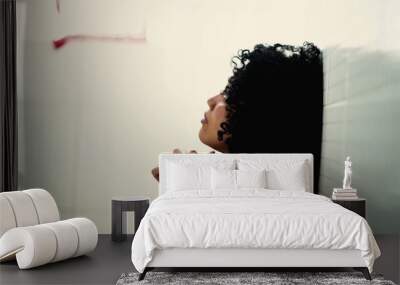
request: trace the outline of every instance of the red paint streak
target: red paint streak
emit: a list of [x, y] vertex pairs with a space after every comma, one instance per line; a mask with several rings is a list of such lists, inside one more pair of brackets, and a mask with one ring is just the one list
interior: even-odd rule
[[53, 47], [56, 49], [60, 48], [66, 44], [68, 40], [69, 39], [65, 37], [63, 38], [62, 38], [58, 40], [54, 40], [53, 43]]
[[60, 0], [56, 0], [56, 9], [58, 14], [60, 14]]
[[69, 35], [59, 39], [53, 41], [53, 45], [54, 49], [58, 49], [73, 41], [77, 41], [81, 42], [86, 41], [109, 42], [118, 42], [137, 43], [146, 42], [146, 40], [145, 36], [141, 35], [135, 36], [105, 36], [89, 35], [77, 34], [75, 35]]

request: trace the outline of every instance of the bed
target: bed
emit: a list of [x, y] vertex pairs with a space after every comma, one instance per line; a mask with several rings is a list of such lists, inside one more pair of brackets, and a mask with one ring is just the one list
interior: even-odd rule
[[155, 268], [190, 267], [232, 267], [242, 271], [246, 268], [287, 267], [351, 267], [363, 272], [365, 278], [370, 280], [374, 261], [379, 256], [380, 252], [367, 221], [360, 216], [332, 202], [329, 198], [313, 193], [313, 158], [311, 154], [160, 154], [159, 159], [160, 174], [159, 195], [152, 203], [135, 234], [132, 245], [132, 262], [140, 274], [139, 279], [143, 279], [147, 271]]

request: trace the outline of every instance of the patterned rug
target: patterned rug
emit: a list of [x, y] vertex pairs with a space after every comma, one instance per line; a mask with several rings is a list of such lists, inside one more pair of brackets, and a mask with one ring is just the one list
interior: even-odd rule
[[122, 274], [115, 285], [154, 284], [160, 285], [169, 284], [173, 285], [196, 284], [230, 285], [239, 284], [265, 284], [272, 285], [313, 284], [343, 285], [350, 284], [363, 284], [396, 285], [392, 281], [386, 280], [380, 275], [372, 275], [373, 281], [366, 280], [360, 272], [148, 272], [144, 280], [138, 281], [138, 273], [132, 273]]

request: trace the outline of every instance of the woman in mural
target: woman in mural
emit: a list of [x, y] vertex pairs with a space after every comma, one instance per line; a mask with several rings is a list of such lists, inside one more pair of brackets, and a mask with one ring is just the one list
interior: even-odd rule
[[[314, 44], [306, 42], [301, 46], [296, 46], [279, 44], [269, 45], [257, 44], [252, 51], [246, 50], [240, 50], [232, 60], [233, 66], [233, 74], [222, 92], [208, 99], [207, 103], [209, 107], [201, 121], [202, 126], [199, 132], [199, 140], [218, 152], [227, 153], [314, 153], [315, 183], [317, 189], [318, 183], [322, 133], [323, 83], [322, 53]], [[154, 168], [151, 173], [158, 180], [158, 168]], [[180, 153], [180, 149], [175, 149], [173, 153]], [[189, 153], [197, 153], [193, 150]]]

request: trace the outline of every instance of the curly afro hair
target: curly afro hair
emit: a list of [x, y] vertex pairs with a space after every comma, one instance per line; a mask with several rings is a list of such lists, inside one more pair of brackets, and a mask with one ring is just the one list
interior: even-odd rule
[[225, 140], [230, 153], [313, 153], [315, 166], [319, 169], [322, 133], [323, 84], [322, 52], [312, 43], [306, 42], [301, 46], [296, 46], [279, 44], [269, 45], [259, 44], [255, 46], [253, 50], [239, 50], [238, 55], [233, 57], [233, 74], [230, 78], [223, 92], [227, 105], [227, 121], [221, 124], [221, 129], [218, 133], [218, 140]]

